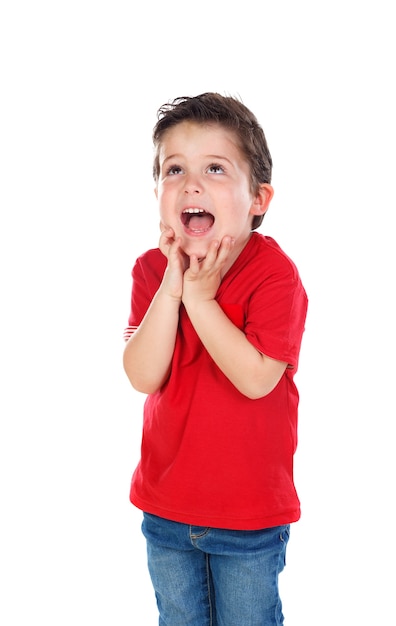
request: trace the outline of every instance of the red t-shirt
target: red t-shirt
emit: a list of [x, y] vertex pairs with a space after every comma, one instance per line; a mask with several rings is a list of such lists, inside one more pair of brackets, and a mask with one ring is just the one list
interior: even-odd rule
[[[223, 279], [215, 298], [230, 319], [245, 332], [247, 338], [261, 353], [290, 364], [275, 389], [265, 397], [252, 400], [240, 393], [216, 365], [202, 344], [182, 305], [170, 376], [159, 392], [148, 395], [145, 401], [141, 457], [132, 479], [130, 498], [135, 507], [164, 518], [193, 525], [242, 530], [254, 530], [297, 521], [300, 516], [300, 505], [293, 481], [293, 458], [297, 443], [298, 392], [292, 378], [296, 372], [307, 309], [307, 297], [295, 265], [273, 239], [255, 232]], [[167, 261], [159, 249], [152, 249], [138, 258], [133, 269], [132, 304], [126, 338], [140, 323], [161, 282]]]

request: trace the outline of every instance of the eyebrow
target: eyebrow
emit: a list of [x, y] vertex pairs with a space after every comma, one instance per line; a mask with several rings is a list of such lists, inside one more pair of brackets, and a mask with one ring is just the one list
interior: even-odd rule
[[232, 162], [227, 157], [219, 155], [207, 155], [208, 158], [213, 159], [224, 160], [232, 164]]
[[[204, 159], [205, 158], [216, 160], [221, 160], [226, 161], [232, 165], [232, 163], [226, 156], [207, 154], [209, 155], [204, 155]], [[185, 157], [181, 154], [176, 153], [171, 155], [170, 155], [164, 159], [163, 164], [170, 160], [174, 160], [176, 159], [183, 158]]]

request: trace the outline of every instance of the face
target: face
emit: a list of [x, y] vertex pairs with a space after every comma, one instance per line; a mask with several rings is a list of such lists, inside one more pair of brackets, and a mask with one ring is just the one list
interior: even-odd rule
[[182, 241], [182, 248], [187, 255], [195, 254], [200, 258], [205, 257], [211, 240], [220, 240], [227, 235], [235, 239], [234, 251], [238, 254], [246, 243], [251, 233], [251, 223], [253, 215], [261, 214], [266, 211], [273, 192], [271, 185], [263, 185], [257, 196], [253, 195], [250, 188], [250, 173], [249, 166], [238, 146], [234, 133], [217, 124], [203, 125], [191, 122], [182, 122], [166, 131], [159, 151], [160, 173], [156, 191], [162, 225], [173, 228], [175, 238], [180, 237]]

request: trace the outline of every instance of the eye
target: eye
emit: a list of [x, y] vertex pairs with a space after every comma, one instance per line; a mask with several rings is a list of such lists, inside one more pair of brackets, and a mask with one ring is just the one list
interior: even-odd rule
[[176, 165], [173, 165], [168, 168], [167, 167], [166, 174], [169, 175], [176, 175], [182, 173], [182, 169], [181, 167]]
[[216, 174], [220, 174], [224, 173], [224, 167], [216, 163], [214, 163], [210, 165], [207, 170], [209, 173]]

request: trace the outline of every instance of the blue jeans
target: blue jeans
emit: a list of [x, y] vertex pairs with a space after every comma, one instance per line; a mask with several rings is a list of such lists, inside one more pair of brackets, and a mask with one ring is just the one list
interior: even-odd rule
[[285, 566], [285, 554], [290, 531], [290, 525], [279, 526], [257, 531], [237, 531], [186, 525], [145, 513], [142, 528], [147, 544], [148, 566], [158, 605], [160, 626], [279, 626], [284, 622], [278, 586], [278, 576]]

